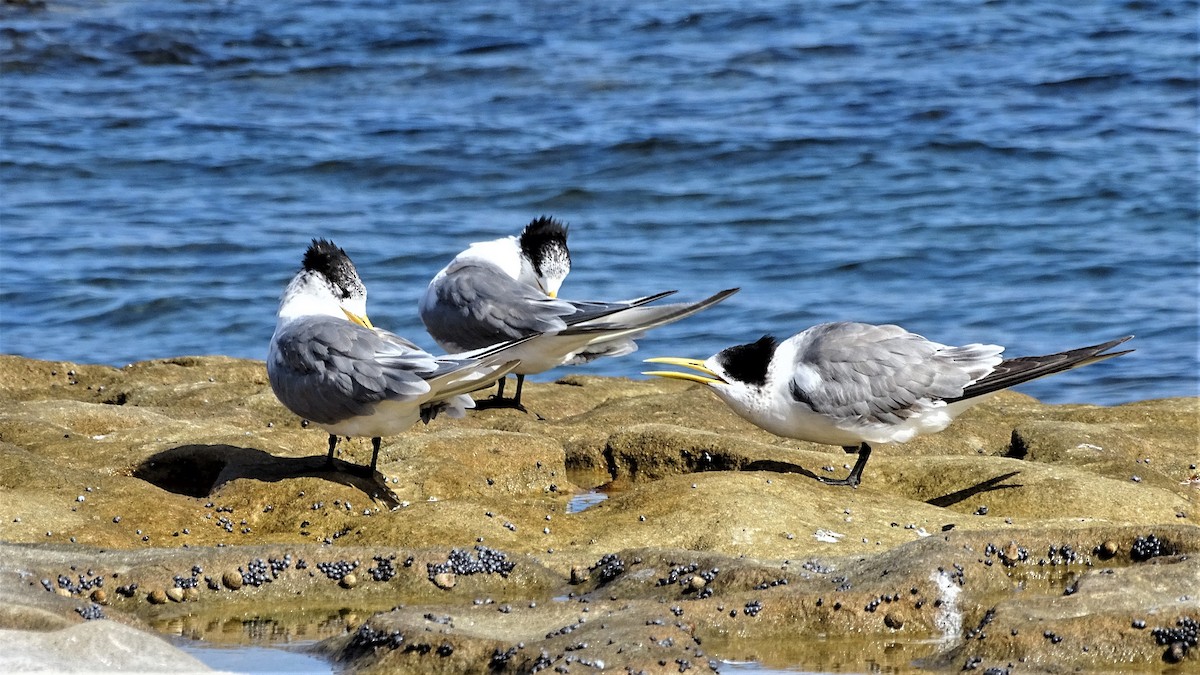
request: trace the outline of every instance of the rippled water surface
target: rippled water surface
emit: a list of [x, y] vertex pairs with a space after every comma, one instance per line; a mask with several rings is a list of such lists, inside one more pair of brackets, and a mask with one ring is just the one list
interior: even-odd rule
[[[898, 323], [940, 341], [1005, 343], [1011, 355], [1047, 352], [1137, 333], [1136, 354], [1022, 388], [1046, 400], [1107, 403], [1197, 393], [1197, 3], [1193, 1], [1001, 2], [469, 2], [49, 1], [39, 7], [0, 5], [0, 352], [108, 364], [194, 353], [263, 358], [279, 296], [312, 236], [331, 237], [349, 251], [370, 287], [372, 320], [433, 348], [416, 315], [418, 297], [434, 273], [469, 242], [513, 233], [534, 216], [551, 213], [570, 222], [574, 268], [563, 289], [564, 297], [615, 299], [676, 287], [688, 299], [737, 285], [742, 293], [696, 318], [654, 332], [638, 354], [705, 356], [727, 345], [839, 318]], [[629, 357], [598, 362], [585, 372], [635, 376], [642, 364]]]

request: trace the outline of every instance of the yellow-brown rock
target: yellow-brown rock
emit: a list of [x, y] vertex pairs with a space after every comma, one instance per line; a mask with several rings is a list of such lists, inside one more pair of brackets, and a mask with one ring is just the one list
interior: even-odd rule
[[[525, 387], [524, 403], [536, 416], [509, 410], [479, 411], [462, 420], [437, 419], [384, 441], [377, 474], [367, 477], [325, 467], [326, 433], [303, 424], [274, 400], [261, 362], [215, 357], [184, 357], [111, 368], [0, 356], [0, 588], [2, 629], [43, 625], [49, 615], [74, 623], [79, 599], [46, 592], [39, 580], [74, 579], [89, 568], [106, 578], [108, 617], [189, 634], [212, 634], [242, 612], [289, 618], [299, 611], [362, 617], [330, 629], [322, 648], [353, 670], [364, 672], [445, 672], [530, 669], [544, 651], [554, 666], [573, 661], [656, 672], [722, 657], [811, 670], [878, 667], [958, 670], [970, 660], [982, 671], [1025, 656], [1024, 668], [1066, 672], [1156, 667], [1164, 656], [1149, 630], [1187, 616], [1199, 619], [1200, 558], [1200, 399], [1153, 400], [1113, 407], [1042, 404], [1022, 394], [1004, 393], [965, 414], [943, 433], [876, 449], [859, 489], [822, 485], [812, 475], [843, 475], [853, 458], [836, 448], [777, 438], [737, 418], [707, 390], [686, 383], [572, 376]], [[204, 569], [186, 603], [168, 603], [162, 590], [197, 567]], [[342, 441], [339, 468], [370, 461], [369, 438]], [[355, 571], [349, 594], [316, 566], [341, 562]], [[840, 643], [803, 638], [820, 634], [858, 636], [849, 662]], [[244, 585], [241, 571], [269, 561], [280, 568]], [[156, 605], [136, 601], [152, 589], [163, 596]], [[132, 582], [141, 588], [128, 596], [115, 588]], [[911, 641], [887, 648], [890, 633]], [[1155, 556], [1137, 560], [1151, 540]]]

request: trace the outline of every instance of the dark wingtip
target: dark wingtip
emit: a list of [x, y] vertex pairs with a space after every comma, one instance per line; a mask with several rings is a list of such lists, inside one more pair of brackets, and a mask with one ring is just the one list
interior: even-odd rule
[[631, 306], [637, 306], [650, 303], [678, 293], [678, 290], [669, 290], [638, 298], [630, 302]]
[[1131, 349], [1109, 353], [1109, 350], [1132, 339], [1135, 335], [1130, 335], [1107, 342], [1102, 343], [1086, 349], [1094, 350], [1093, 355], [1106, 358], [1114, 357], [1130, 353], [1137, 350]]
[[1134, 335], [1128, 335], [1112, 341], [1102, 346], [1101, 351], [1104, 351], [1111, 348], [1124, 343], [1134, 338]]
[[1130, 353], [1135, 350], [1125, 350], [1117, 352], [1107, 351], [1135, 337], [1130, 335], [1115, 340], [1090, 346], [1047, 355], [1022, 357], [1006, 360], [999, 364], [993, 372], [964, 389], [963, 396], [945, 399], [948, 403], [994, 392], [1047, 376], [1096, 363]]

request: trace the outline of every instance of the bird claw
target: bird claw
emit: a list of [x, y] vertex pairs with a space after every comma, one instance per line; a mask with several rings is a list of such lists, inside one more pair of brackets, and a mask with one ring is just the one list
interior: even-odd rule
[[861, 476], [850, 475], [845, 478], [839, 479], [835, 479], [819, 476], [816, 477], [818, 481], [828, 485], [839, 486], [847, 486], [855, 488], [861, 483]]
[[863, 470], [871, 454], [872, 450], [868, 444], [863, 443], [857, 449], [852, 446], [848, 446], [843, 449], [848, 453], [857, 451], [858, 457], [854, 466], [850, 471], [847, 477], [840, 479], [835, 479], [818, 476], [816, 477], [819, 481], [828, 485], [841, 486], [847, 486], [855, 488], [860, 484]]

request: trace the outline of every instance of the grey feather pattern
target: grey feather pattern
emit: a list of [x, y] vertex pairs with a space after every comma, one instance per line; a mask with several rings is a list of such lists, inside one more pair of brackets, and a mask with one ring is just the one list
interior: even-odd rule
[[[591, 332], [604, 334], [619, 333], [621, 337], [637, 338], [646, 331], [691, 316], [720, 302], [737, 292], [737, 288], [723, 290], [700, 301], [692, 303], [675, 303], [663, 305], [645, 306], [648, 302], [664, 297], [670, 293], [663, 293], [621, 303], [605, 303], [609, 309], [596, 317], [574, 322], [566, 334]], [[613, 335], [604, 335], [603, 340], [612, 339]], [[588, 303], [597, 305], [602, 303]]]
[[572, 365], [584, 363], [600, 357], [612, 357], [625, 355], [637, 351], [638, 347], [635, 340], [641, 338], [648, 330], [686, 318], [718, 303], [735, 293], [739, 289], [726, 289], [700, 301], [692, 303], [678, 303], [650, 306], [645, 304], [668, 294], [660, 294], [622, 303], [587, 303], [591, 305], [605, 306], [605, 312], [593, 319], [580, 321], [569, 328], [563, 333], [596, 333], [597, 337], [586, 347], [575, 353], [567, 363]]
[[426, 394], [431, 389], [426, 380], [441, 367], [436, 359], [405, 340], [385, 331], [373, 331], [335, 317], [312, 317], [283, 326], [268, 364], [272, 386], [280, 400], [292, 411], [317, 423], [332, 424], [354, 416], [370, 414], [375, 404], [383, 400], [406, 400]]
[[959, 398], [969, 385], [988, 374], [1000, 361], [999, 354], [1002, 348], [992, 345], [971, 345], [952, 347], [933, 342], [896, 326], [841, 322], [815, 326], [796, 336], [795, 374], [789, 385], [793, 397], [819, 413], [840, 419], [883, 424], [897, 424], [943, 400]]
[[431, 336], [447, 351], [458, 352], [481, 348], [534, 333], [553, 332], [561, 330], [567, 326], [561, 317], [575, 312], [570, 303], [550, 298], [537, 289], [517, 282], [495, 267], [484, 263], [458, 266], [455, 272], [443, 278], [437, 288], [435, 302], [421, 307], [421, 318]]
[[675, 292], [669, 291], [628, 301], [612, 302], [572, 301], [551, 298], [538, 289], [516, 281], [494, 266], [486, 263], [470, 263], [456, 266], [453, 272], [441, 278], [436, 287], [434, 302], [421, 304], [420, 316], [431, 336], [447, 351], [460, 352], [479, 349], [505, 341], [545, 333], [571, 333], [569, 328], [660, 299]]

